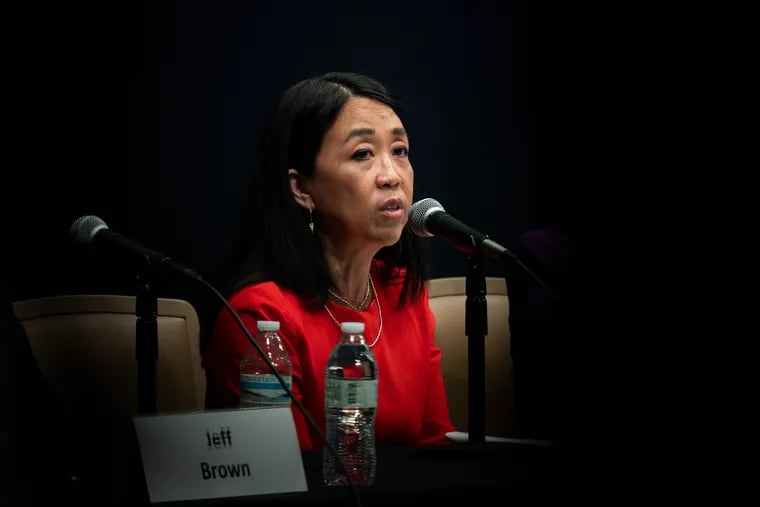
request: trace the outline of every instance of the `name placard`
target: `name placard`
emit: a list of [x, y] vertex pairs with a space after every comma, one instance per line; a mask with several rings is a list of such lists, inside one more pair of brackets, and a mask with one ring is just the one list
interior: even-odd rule
[[159, 415], [135, 416], [134, 421], [147, 487], [151, 503], [199, 499], [308, 491], [301, 455], [290, 407], [272, 408], [254, 408]]

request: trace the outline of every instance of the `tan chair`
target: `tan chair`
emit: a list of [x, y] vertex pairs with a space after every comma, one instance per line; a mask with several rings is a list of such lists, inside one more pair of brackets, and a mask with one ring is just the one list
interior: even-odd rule
[[[428, 282], [430, 306], [436, 318], [436, 343], [442, 350], [441, 368], [448, 399], [451, 419], [458, 431], [468, 431], [468, 338], [465, 333], [466, 277], [450, 277], [433, 279]], [[510, 352], [509, 309], [506, 282], [503, 278], [486, 277], [486, 293], [488, 320], [488, 334], [485, 338], [485, 435], [508, 437], [517, 436], [514, 414], [514, 396], [512, 380], [512, 360]]]
[[[91, 295], [54, 296], [15, 302], [13, 308], [25, 331], [42, 375], [48, 380], [63, 410], [96, 412], [100, 416], [130, 418], [137, 413], [137, 362], [135, 350], [136, 330], [135, 297], [123, 295]], [[156, 365], [156, 408], [158, 413], [204, 410], [205, 377], [201, 364], [199, 319], [193, 306], [185, 300], [157, 298], [158, 359]]]
[[[63, 295], [14, 302], [13, 309], [26, 333], [40, 372], [47, 382], [55, 404], [54, 418], [48, 422], [50, 430], [61, 444], [61, 459], [69, 470], [67, 474], [95, 484], [112, 483], [104, 491], [120, 492], [135, 474], [130, 465], [136, 462], [136, 447], [133, 418], [138, 412], [138, 378], [136, 352], [136, 297], [121, 295]], [[199, 320], [194, 307], [184, 300], [158, 298], [157, 304], [158, 358], [156, 362], [156, 412], [163, 413], [203, 410], [206, 386], [199, 346]], [[104, 504], [120, 499], [105, 499]]]

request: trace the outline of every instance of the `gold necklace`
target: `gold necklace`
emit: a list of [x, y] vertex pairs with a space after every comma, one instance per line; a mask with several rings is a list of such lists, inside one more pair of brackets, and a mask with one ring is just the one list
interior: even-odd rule
[[349, 307], [356, 311], [360, 311], [362, 310], [370, 295], [370, 283], [371, 277], [368, 277], [368, 281], [366, 287], [366, 292], [364, 297], [362, 301], [358, 305], [354, 306], [351, 302], [339, 295], [330, 288], [328, 288], [328, 293]]
[[[381, 335], [383, 324], [383, 320], [381, 307], [379, 299], [377, 295], [373, 280], [371, 276], [369, 278], [369, 284], [371, 288], [372, 293], [377, 303], [379, 319], [379, 326], [376, 338], [369, 346], [371, 348], [375, 346], [379, 340]], [[326, 304], [322, 304], [328, 314], [338, 327], [340, 329], [341, 326], [339, 321], [337, 320], [329, 309]]]

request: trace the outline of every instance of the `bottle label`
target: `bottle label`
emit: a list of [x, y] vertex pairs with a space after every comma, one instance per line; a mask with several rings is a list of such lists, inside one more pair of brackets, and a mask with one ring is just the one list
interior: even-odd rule
[[331, 407], [377, 408], [377, 379], [356, 379], [334, 378], [328, 377], [326, 381], [325, 394], [326, 406]]
[[[247, 405], [275, 405], [290, 404], [290, 399], [287, 393], [283, 388], [276, 376], [272, 374], [241, 374], [240, 393], [240, 403]], [[283, 375], [283, 379], [288, 388], [291, 389], [291, 376]]]

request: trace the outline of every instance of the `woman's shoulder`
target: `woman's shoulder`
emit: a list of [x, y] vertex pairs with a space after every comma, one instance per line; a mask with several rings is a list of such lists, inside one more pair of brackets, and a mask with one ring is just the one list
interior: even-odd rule
[[[284, 326], [287, 321], [293, 326], [302, 321], [304, 313], [308, 311], [301, 300], [294, 291], [285, 288], [271, 281], [263, 281], [246, 285], [240, 288], [230, 296], [228, 300], [231, 308], [242, 317], [253, 318], [257, 320], [270, 320], [282, 322]], [[230, 312], [226, 312], [223, 308], [220, 314], [225, 319], [231, 318]]]

